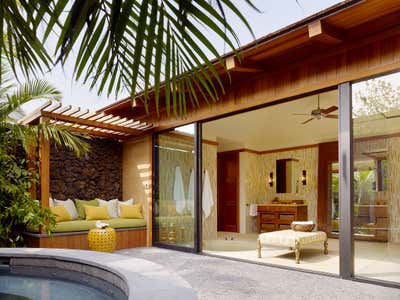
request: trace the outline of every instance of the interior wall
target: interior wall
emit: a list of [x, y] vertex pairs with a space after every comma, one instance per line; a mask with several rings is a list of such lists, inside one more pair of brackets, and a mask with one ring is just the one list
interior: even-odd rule
[[203, 143], [202, 152], [203, 150], [203, 161], [202, 159], [203, 167], [203, 174], [207, 170], [210, 177], [210, 180], [213, 198], [214, 205], [212, 207], [210, 215], [206, 219], [204, 213], [202, 213], [203, 218], [202, 227], [203, 240], [213, 239], [217, 238], [217, 176], [217, 145]]
[[[282, 200], [303, 200], [307, 203], [308, 219], [317, 222], [317, 206], [318, 184], [317, 176], [318, 174], [318, 148], [315, 147], [301, 149], [263, 154], [259, 154], [251, 152], [243, 152], [240, 154], [241, 164], [241, 181], [240, 186], [242, 187], [241, 198], [241, 215], [245, 214], [246, 223], [245, 228], [245, 233], [253, 233], [257, 232], [257, 218], [249, 216], [249, 204], [265, 204], [270, 203], [275, 198]], [[302, 170], [306, 170], [307, 174], [307, 184], [303, 186], [299, 180], [298, 187], [298, 191], [293, 193], [276, 193], [276, 183], [271, 188], [266, 181], [271, 171], [274, 175], [274, 180], [276, 175], [276, 160], [281, 159], [286, 159], [288, 158], [297, 159], [299, 162], [299, 172], [298, 176], [300, 179]]]

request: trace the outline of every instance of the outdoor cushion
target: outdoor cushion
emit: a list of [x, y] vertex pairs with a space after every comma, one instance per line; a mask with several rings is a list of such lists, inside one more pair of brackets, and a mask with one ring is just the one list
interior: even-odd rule
[[84, 207], [84, 205], [93, 206], [99, 206], [98, 202], [95, 198], [95, 200], [85, 200], [75, 199], [75, 203], [77, 208], [78, 215], [80, 219], [85, 219], [86, 217]]
[[[55, 233], [67, 232], [86, 231], [90, 229], [96, 228], [96, 220], [72, 220], [74, 221], [69, 221], [57, 223], [52, 232]], [[145, 227], [147, 222], [143, 219], [125, 219], [115, 218], [117, 219], [101, 220], [101, 221], [108, 224], [112, 228], [116, 229], [121, 228], [132, 228]], [[30, 227], [28, 230], [30, 232], [38, 232], [39, 229]]]
[[136, 204], [134, 205], [121, 205], [120, 208], [120, 217], [123, 218], [127, 218], [138, 219], [143, 218], [142, 212], [142, 205], [140, 204]]
[[107, 207], [103, 206], [95, 207], [97, 206], [84, 205], [86, 220], [106, 220], [110, 219], [110, 217], [107, 210]]
[[123, 205], [133, 205], [134, 203], [133, 199], [131, 198], [125, 201], [118, 201], [118, 208], [117, 206], [118, 213], [118, 217], [120, 217], [120, 206]]
[[118, 216], [118, 199], [104, 200], [97, 198], [95, 199], [98, 200], [99, 206], [106, 206], [109, 214], [110, 218], [117, 218]]
[[[73, 218], [73, 220], [78, 218], [78, 213], [74, 203], [71, 199], [63, 200], [61, 200], [53, 199], [53, 206], [64, 206], [67, 210], [69, 213], [72, 220]], [[49, 206], [52, 207], [52, 205]]]
[[61, 206], [54, 206], [49, 208], [54, 215], [56, 215], [56, 222], [71, 221], [71, 217], [69, 213], [66, 208], [67, 207]]

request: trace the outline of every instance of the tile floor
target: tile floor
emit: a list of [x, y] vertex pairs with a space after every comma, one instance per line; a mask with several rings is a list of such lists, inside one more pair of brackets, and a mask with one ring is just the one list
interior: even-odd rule
[[[329, 239], [329, 252], [327, 256], [323, 254], [323, 244], [316, 244], [305, 247], [301, 250], [300, 264], [296, 264], [294, 258], [294, 252], [286, 248], [278, 247], [264, 247], [262, 250], [262, 258], [257, 258], [256, 244], [257, 234], [239, 234], [235, 233], [219, 232], [217, 240], [207, 240], [203, 242], [203, 251], [209, 254], [246, 260], [276, 265], [328, 273], [339, 274], [339, 243], [338, 239]], [[400, 282], [400, 245], [398, 244], [377, 242], [355, 241], [355, 274], [359, 276], [373, 278], [387, 281]]]

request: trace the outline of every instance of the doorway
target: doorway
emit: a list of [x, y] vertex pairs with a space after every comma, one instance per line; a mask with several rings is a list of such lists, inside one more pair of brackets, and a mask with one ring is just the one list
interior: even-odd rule
[[239, 203], [239, 152], [235, 151], [231, 152], [222, 152], [217, 154], [217, 182], [218, 189], [217, 196], [218, 206], [217, 223], [218, 231], [234, 232], [238, 232], [239, 226]]

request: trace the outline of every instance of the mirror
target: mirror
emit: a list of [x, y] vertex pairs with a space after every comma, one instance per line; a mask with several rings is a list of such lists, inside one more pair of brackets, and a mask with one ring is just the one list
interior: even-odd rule
[[299, 165], [299, 161], [295, 159], [281, 159], [276, 161], [276, 193], [297, 193], [297, 187], [298, 181], [300, 174]]

